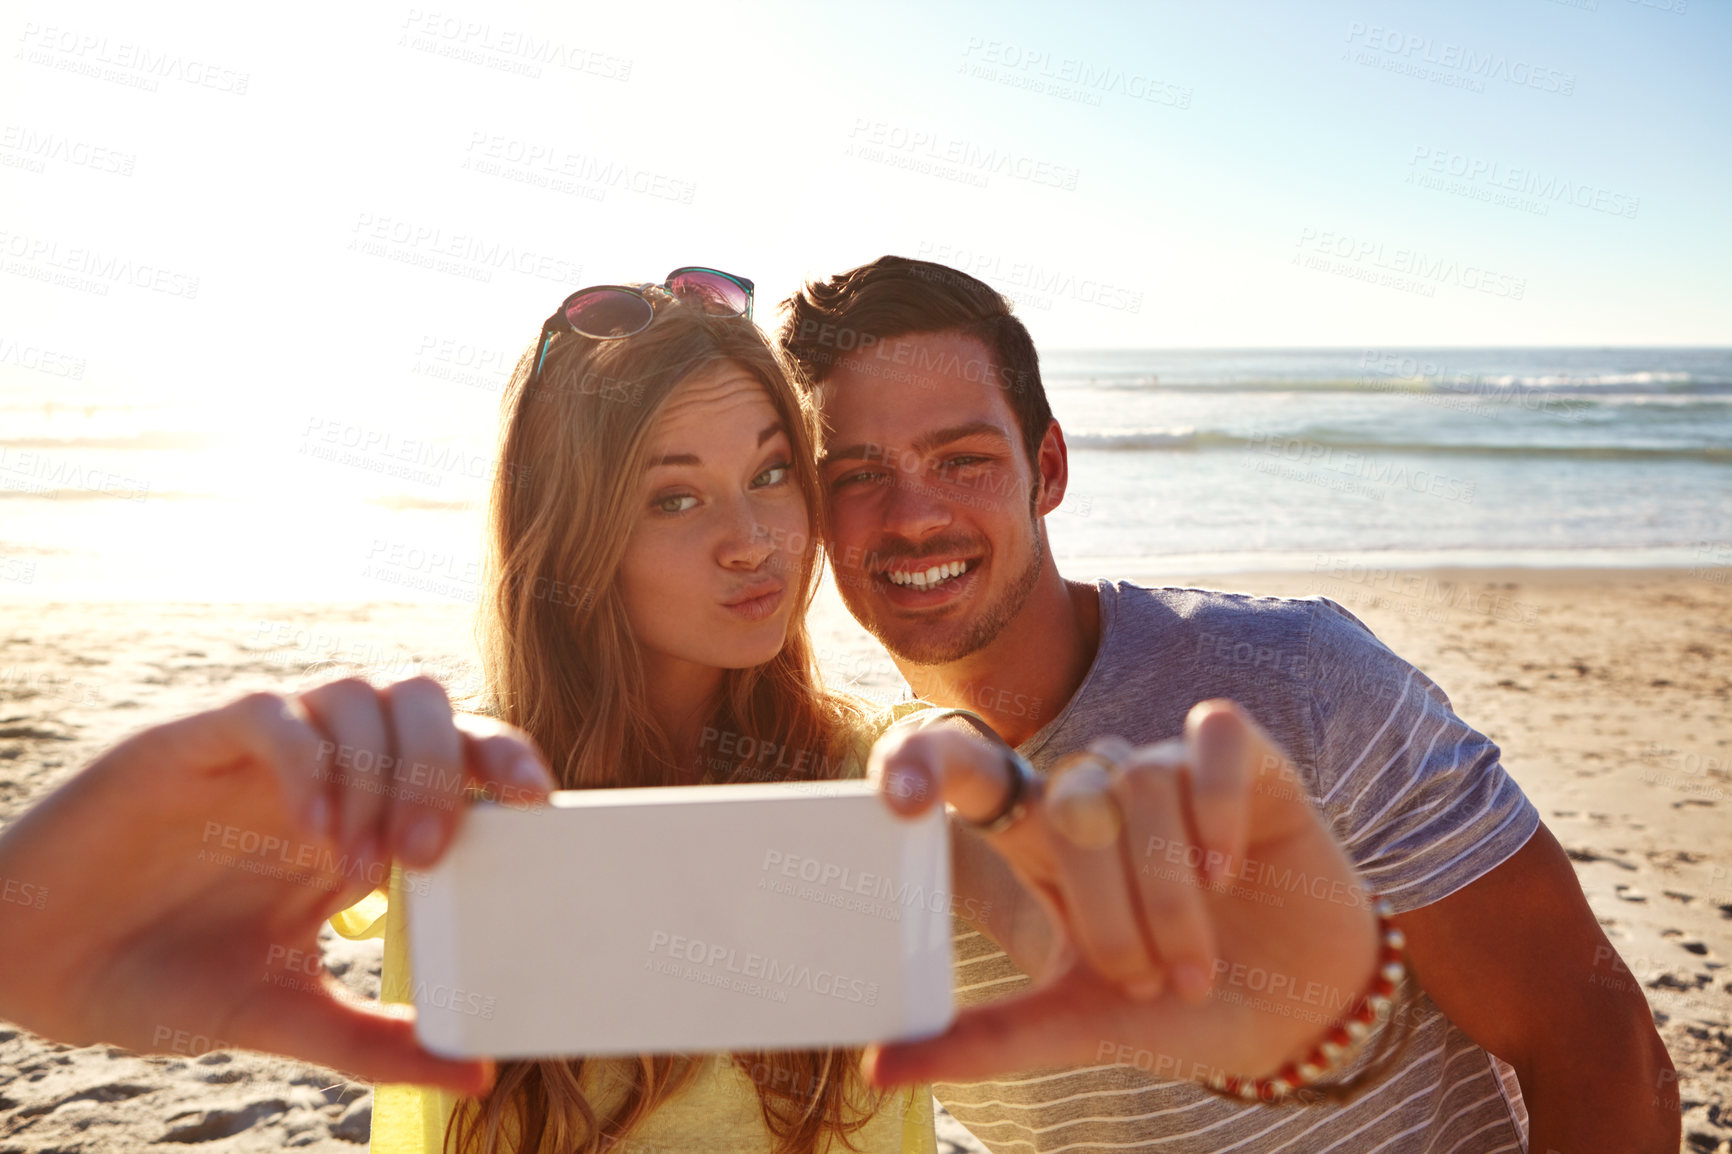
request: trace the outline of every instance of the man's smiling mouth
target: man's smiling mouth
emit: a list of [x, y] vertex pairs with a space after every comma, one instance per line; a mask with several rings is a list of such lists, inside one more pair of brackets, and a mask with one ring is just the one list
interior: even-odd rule
[[884, 578], [894, 585], [922, 591], [931, 589], [973, 570], [979, 561], [958, 559], [918, 569], [894, 569], [883, 572]]

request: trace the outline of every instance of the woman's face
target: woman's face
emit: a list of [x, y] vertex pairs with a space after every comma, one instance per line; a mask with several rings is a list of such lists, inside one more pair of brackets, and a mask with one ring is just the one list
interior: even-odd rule
[[628, 620], [645, 655], [648, 674], [653, 678], [697, 669], [745, 668], [767, 662], [780, 650], [803, 576], [802, 554], [809, 536], [808, 508], [794, 476], [790, 437], [764, 386], [735, 362], [722, 361], [687, 378], [667, 397], [651, 429], [648, 462], [637, 486], [638, 518], [629, 538], [618, 578]]

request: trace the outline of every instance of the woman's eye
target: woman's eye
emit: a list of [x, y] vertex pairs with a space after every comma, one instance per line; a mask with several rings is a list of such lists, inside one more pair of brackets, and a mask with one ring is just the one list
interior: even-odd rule
[[695, 506], [697, 497], [687, 494], [669, 496], [657, 499], [654, 503], [654, 507], [660, 512], [674, 514], [686, 511]]
[[754, 480], [754, 485], [758, 487], [767, 487], [779, 484], [786, 480], [791, 468], [789, 464], [784, 463], [771, 466], [759, 474]]

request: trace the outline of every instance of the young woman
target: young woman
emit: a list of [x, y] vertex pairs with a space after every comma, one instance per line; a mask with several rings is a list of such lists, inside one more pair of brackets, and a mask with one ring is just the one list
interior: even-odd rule
[[[491, 499], [489, 598], [483, 624], [488, 712], [533, 736], [563, 789], [758, 781], [781, 774], [731, 751], [775, 748], [811, 754], [777, 761], [807, 776], [862, 776], [861, 710], [821, 689], [803, 617], [814, 589], [821, 498], [814, 461], [813, 418], [749, 316], [750, 283], [696, 268], [674, 273], [664, 287], [604, 287], [573, 294], [518, 365], [504, 400], [502, 454]], [[815, 1151], [832, 1148], [914, 1152], [935, 1150], [930, 1093], [922, 1086], [882, 1095], [865, 1086], [856, 1050], [504, 1062], [490, 1094], [465, 1099], [420, 1087], [378, 1087], [372, 1149], [585, 1152], [610, 1149]], [[339, 933], [387, 937], [386, 1001], [409, 1000], [400, 902], [374, 899], [332, 919]]]

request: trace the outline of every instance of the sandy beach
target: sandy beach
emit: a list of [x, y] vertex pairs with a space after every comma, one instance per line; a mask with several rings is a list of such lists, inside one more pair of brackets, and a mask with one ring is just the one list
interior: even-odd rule
[[[1284, 596], [1325, 595], [1342, 603], [1446, 689], [1460, 715], [1501, 744], [1505, 764], [1569, 852], [1594, 911], [1646, 995], [1678, 1069], [1687, 1149], [1732, 1149], [1732, 925], [1732, 570], [1376, 571], [1344, 563], [1314, 572], [1233, 576], [1176, 573], [1142, 576], [1146, 584], [1194, 585]], [[358, 669], [389, 679], [429, 668], [458, 691], [474, 685], [469, 607], [461, 604], [241, 605], [11, 602], [0, 613], [0, 821], [131, 730], [260, 689], [291, 691]], [[0, 1152], [138, 1150], [161, 1142], [231, 1152], [295, 1147], [349, 1152], [367, 1140], [371, 1087], [317, 1067], [244, 1053], [204, 1052], [192, 1041], [178, 1054], [144, 1057], [105, 1046], [68, 1049], [0, 1025]], [[828, 675], [871, 694], [894, 687], [894, 667], [827, 595], [814, 610], [813, 627]], [[353, 990], [377, 993], [378, 950], [332, 940], [326, 962]], [[946, 1119], [949, 1149], [979, 1149]]]

